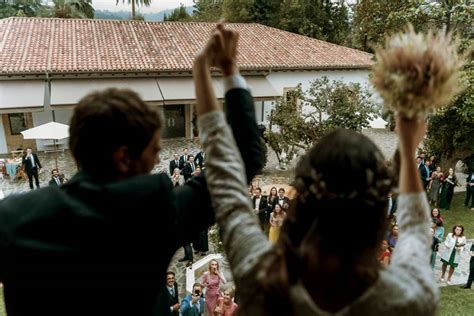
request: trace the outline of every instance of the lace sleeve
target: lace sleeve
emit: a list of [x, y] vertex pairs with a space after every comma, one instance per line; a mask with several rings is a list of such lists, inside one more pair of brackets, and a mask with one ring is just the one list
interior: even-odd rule
[[252, 212], [251, 203], [247, 193], [247, 188], [242, 160], [231, 132], [226, 123], [222, 112], [211, 112], [199, 118], [200, 135], [204, 149], [207, 155], [205, 176], [218, 223], [221, 229], [221, 234], [226, 252], [231, 265], [234, 278], [237, 284], [252, 269], [262, 256], [271, 251], [271, 245], [262, 232], [255, 216]]
[[429, 262], [431, 252], [432, 238], [429, 232], [430, 222], [429, 206], [427, 200], [425, 191], [420, 193], [402, 194], [399, 196], [398, 221], [400, 232], [397, 244], [393, 252], [390, 265], [388, 271], [392, 283], [397, 283], [398, 287], [404, 289], [406, 297], [413, 301], [415, 305], [426, 306], [431, 305], [436, 308], [439, 294], [434, 275]]

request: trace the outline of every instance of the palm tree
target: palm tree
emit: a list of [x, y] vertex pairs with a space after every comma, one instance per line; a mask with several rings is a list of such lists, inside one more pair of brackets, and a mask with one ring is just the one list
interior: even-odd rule
[[92, 0], [53, 0], [54, 6], [54, 16], [60, 18], [94, 18], [94, 14], [95, 10], [92, 6]]
[[[132, 19], [136, 19], [136, 13], [135, 6], [138, 5], [145, 6], [149, 7], [152, 1], [153, 0], [122, 0], [122, 3], [126, 3], [124, 2], [126, 1], [130, 4], [131, 2], [132, 6]], [[116, 4], [119, 5], [117, 4], [121, 1], [120, 0], [116, 0]]]

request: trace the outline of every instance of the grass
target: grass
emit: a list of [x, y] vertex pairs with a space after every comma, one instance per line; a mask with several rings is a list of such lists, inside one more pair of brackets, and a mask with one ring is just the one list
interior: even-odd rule
[[0, 288], [0, 316], [6, 316], [6, 312], [4, 304], [3, 292], [3, 288]]
[[[464, 290], [459, 288], [459, 286], [441, 287], [441, 311], [440, 315], [444, 316], [457, 315], [455, 316], [474, 315], [474, 289], [470, 290]], [[464, 206], [465, 193], [463, 192], [454, 195], [450, 211], [443, 212], [442, 215], [445, 219], [446, 233], [449, 233], [454, 225], [461, 224], [465, 227], [465, 234], [468, 239], [474, 239], [474, 212]], [[0, 316], [6, 316], [5, 307], [3, 303], [3, 291], [0, 287]]]
[[440, 316], [449, 316], [453, 315], [460, 316], [469, 316], [474, 314], [474, 289], [467, 290], [465, 289], [461, 289], [460, 286], [450, 286], [448, 287], [444, 287], [440, 289], [441, 297]]

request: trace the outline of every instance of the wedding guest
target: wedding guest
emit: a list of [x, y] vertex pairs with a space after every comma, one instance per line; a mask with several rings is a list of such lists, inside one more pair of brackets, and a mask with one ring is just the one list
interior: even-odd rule
[[63, 184], [67, 182], [67, 179], [63, 176], [59, 174], [59, 170], [57, 169], [52, 169], [52, 173], [51, 171], [52, 176], [50, 181], [49, 182], [49, 186], [54, 186], [59, 187]]
[[433, 235], [432, 244], [432, 252], [430, 260], [430, 263], [433, 270], [435, 267], [436, 259], [439, 248], [439, 245], [441, 242], [435, 235], [436, 224], [433, 224], [433, 227], [431, 228], [430, 229], [431, 234]]
[[474, 280], [474, 243], [471, 244], [470, 253], [470, 270], [467, 282], [462, 288], [465, 289], [470, 289]]
[[387, 266], [389, 265], [390, 261], [391, 253], [389, 249], [389, 245], [387, 241], [386, 240], [382, 240], [380, 253], [378, 259], [381, 264], [386, 267]]
[[180, 307], [180, 311], [182, 316], [199, 316], [204, 315], [204, 309], [205, 301], [201, 294], [203, 289], [201, 283], [196, 283], [193, 285], [193, 289], [192, 293], [187, 295], [182, 301]]
[[398, 225], [393, 225], [388, 235], [387, 240], [389, 245], [389, 249], [392, 253], [397, 243], [399, 234], [399, 229]]
[[442, 270], [442, 274], [440, 280], [442, 282], [446, 281], [444, 280], [447, 266], [450, 266], [447, 280], [447, 284], [450, 285], [451, 283], [451, 278], [455, 270], [459, 264], [461, 252], [462, 252], [466, 244], [466, 239], [464, 236], [464, 227], [461, 225], [457, 225], [453, 227], [452, 232], [448, 234], [444, 243], [446, 250], [441, 254]]
[[184, 177], [182, 176], [179, 168], [175, 168], [172, 174], [171, 181], [172, 179], [173, 187], [178, 187], [184, 185], [185, 181], [184, 182]]
[[280, 230], [282, 226], [287, 214], [279, 204], [275, 204], [273, 211], [270, 215], [269, 221], [270, 225], [269, 234], [269, 239], [272, 243], [276, 243], [278, 240], [280, 234]]
[[471, 211], [474, 211], [474, 170], [471, 170], [466, 178], [466, 197], [464, 202], [464, 206], [469, 207], [469, 201], [471, 201], [470, 205]]
[[438, 208], [434, 208], [431, 213], [432, 221], [434, 225], [433, 226], [433, 227], [435, 231], [434, 235], [438, 240], [441, 244], [442, 241], [443, 243], [445, 230], [444, 225], [444, 220]]
[[453, 198], [454, 188], [457, 184], [457, 180], [453, 168], [449, 168], [448, 173], [448, 174], [444, 179], [444, 180], [441, 191], [440, 197], [440, 201], [439, 205], [440, 209], [445, 210], [449, 210], [452, 199]]
[[38, 174], [42, 167], [37, 155], [37, 154], [32, 152], [32, 148], [28, 147], [26, 150], [26, 154], [24, 156], [22, 160], [22, 165], [27, 174], [29, 182], [29, 186], [32, 191], [33, 189], [33, 178], [34, 178], [36, 186], [38, 189], [40, 187]]
[[216, 307], [214, 313], [215, 316], [236, 316], [237, 314], [238, 305], [234, 302], [235, 292], [235, 288], [232, 286], [226, 288], [223, 292], [223, 296], [218, 299]]
[[267, 203], [269, 206], [273, 206], [275, 202], [278, 198], [277, 188], [276, 187], [272, 187], [270, 190], [270, 194], [268, 196], [268, 203]]
[[180, 309], [179, 299], [178, 286], [176, 282], [176, 280], [175, 273], [171, 271], [168, 271], [166, 275], [166, 284], [168, 295], [168, 306], [170, 306], [170, 311], [172, 316], [178, 316], [179, 314], [179, 307]]
[[216, 307], [218, 298], [221, 296], [220, 291], [220, 285], [227, 283], [225, 278], [220, 271], [219, 264], [217, 260], [211, 260], [209, 263], [208, 270], [201, 276], [200, 283], [206, 288], [205, 296], [205, 300], [206, 308], [208, 315], [212, 315]]
[[439, 198], [441, 187], [441, 186], [443, 179], [443, 174], [441, 171], [441, 167], [437, 167], [435, 171], [432, 173], [428, 191], [429, 195], [429, 202], [435, 206], [438, 206], [439, 202]]

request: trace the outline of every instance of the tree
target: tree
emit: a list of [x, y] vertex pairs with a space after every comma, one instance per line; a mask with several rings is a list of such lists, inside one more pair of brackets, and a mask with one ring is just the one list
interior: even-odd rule
[[0, 4], [0, 18], [4, 18], [12, 16], [21, 16], [32, 17], [36, 16], [36, 12], [42, 7], [41, 0], [13, 0], [15, 1], [4, 2]]
[[251, 23], [258, 23], [295, 33], [328, 41], [334, 43], [343, 44], [350, 33], [350, 28], [348, 14], [349, 11], [348, 6], [343, 0], [334, 3], [330, 0], [219, 0], [195, 0], [193, 19], [200, 21], [216, 22], [223, 16], [228, 22]]
[[194, 2], [193, 19], [197, 21], [216, 22], [220, 20], [222, 16], [223, 10], [223, 0], [193, 0]]
[[281, 165], [289, 163], [301, 149], [306, 151], [323, 136], [332, 130], [338, 128], [346, 128], [358, 131], [369, 126], [372, 119], [378, 116], [379, 108], [371, 99], [371, 93], [365, 88], [356, 83], [344, 83], [340, 81], [330, 81], [326, 76], [311, 82], [308, 90], [303, 92], [300, 85], [284, 97], [279, 99], [269, 118], [270, 127], [267, 133], [269, 146], [274, 150]]
[[454, 100], [453, 104], [441, 110], [436, 112], [428, 118], [428, 131], [425, 144], [428, 154], [440, 158], [441, 164], [444, 170], [455, 165], [460, 160], [465, 163], [469, 170], [474, 170], [474, 77], [474, 63], [471, 57], [471, 59], [466, 67], [466, 82], [467, 89]]
[[[445, 29], [453, 33], [455, 38], [460, 42], [460, 52], [466, 50], [474, 38], [473, 21], [473, 7], [470, 0], [424, 0], [410, 1], [406, 0], [396, 1], [370, 0], [360, 0], [355, 9], [354, 28], [355, 32], [354, 37], [356, 47], [371, 52], [373, 47], [382, 44], [386, 36], [402, 30], [409, 23], [413, 24], [417, 31], [426, 32], [430, 29]], [[427, 152], [440, 158], [442, 167], [453, 167], [457, 161], [461, 160], [473, 168], [474, 144], [472, 135], [474, 131], [473, 122], [474, 112], [473, 89], [474, 79], [472, 53], [468, 59], [467, 65], [464, 71], [467, 82], [467, 90], [455, 98], [452, 103], [444, 109], [436, 112], [428, 118], [428, 132], [425, 144]], [[387, 117], [393, 116], [393, 113], [386, 113]]]
[[[139, 20], [143, 20], [143, 17], [137, 17], [136, 11], [136, 7], [137, 5], [146, 6], [150, 6], [152, 0], [127, 0], [128, 3], [132, 5], [132, 18], [133, 20], [137, 19]], [[116, 4], [119, 5], [117, 4], [121, 1], [120, 0], [116, 0]], [[122, 1], [124, 4], [126, 0], [122, 0]]]
[[319, 1], [303, 0], [298, 1], [292, 0], [285, 0], [281, 2], [279, 14], [279, 23], [278, 27], [284, 30], [327, 41], [338, 44], [343, 44], [350, 33], [350, 29], [348, 15], [348, 5], [343, 1], [335, 3], [330, 0], [317, 0]]
[[470, 0], [402, 0], [396, 1], [374, 0], [360, 0], [355, 6], [354, 10], [353, 33], [354, 46], [368, 52], [373, 52], [373, 48], [382, 44], [386, 36], [402, 31], [407, 24], [411, 23], [417, 31], [425, 32], [429, 29], [437, 29], [444, 28], [463, 37], [468, 37], [473, 32], [472, 27], [472, 20], [473, 8]]
[[253, 22], [251, 18], [251, 10], [253, 6], [253, 0], [223, 0], [223, 15], [226, 21], [231, 22], [235, 22], [244, 23]]
[[170, 15], [168, 17], [165, 13], [163, 21], [187, 21], [191, 19], [191, 17], [188, 13], [185, 6], [182, 3], [179, 8], [174, 9]]
[[280, 5], [281, 0], [254, 0], [252, 6], [250, 10], [250, 17], [253, 22], [273, 27], [276, 27], [278, 24], [278, 15], [277, 15]]
[[54, 6], [53, 13], [54, 17], [63, 18], [90, 18], [90, 19], [94, 18], [94, 14], [95, 10], [92, 6], [92, 0], [53, 0]]

